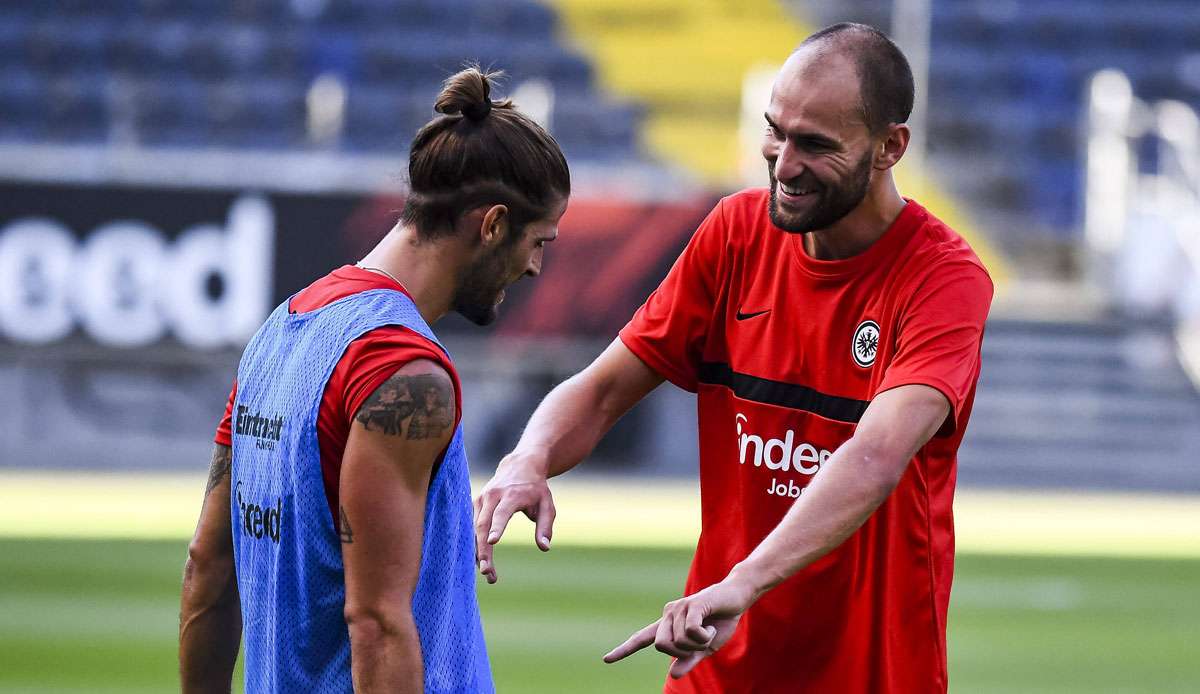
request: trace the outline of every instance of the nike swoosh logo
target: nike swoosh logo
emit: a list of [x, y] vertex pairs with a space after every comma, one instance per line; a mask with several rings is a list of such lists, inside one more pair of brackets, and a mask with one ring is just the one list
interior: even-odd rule
[[745, 320], [765, 314], [770, 312], [770, 309], [749, 313], [744, 313], [739, 310], [735, 316], [736, 320], [741, 321]]

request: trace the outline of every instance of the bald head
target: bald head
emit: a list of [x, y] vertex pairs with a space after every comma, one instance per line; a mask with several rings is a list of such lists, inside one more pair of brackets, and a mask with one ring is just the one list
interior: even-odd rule
[[906, 122], [912, 110], [914, 98], [914, 80], [907, 60], [901, 51], [885, 34], [866, 24], [840, 23], [825, 28], [806, 38], [788, 60], [787, 69], [808, 70], [828, 61], [847, 60], [853, 67], [857, 77], [863, 122], [872, 133], [879, 133], [892, 124]]

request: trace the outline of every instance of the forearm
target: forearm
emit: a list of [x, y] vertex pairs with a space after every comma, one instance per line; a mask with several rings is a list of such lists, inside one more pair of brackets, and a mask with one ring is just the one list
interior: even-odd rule
[[851, 439], [834, 454], [776, 527], [745, 560], [736, 565], [730, 573], [729, 580], [745, 587], [753, 597], [752, 601], [843, 543], [881, 505], [898, 483], [907, 461], [882, 460], [869, 446]]
[[623, 403], [597, 378], [586, 370], [557, 386], [543, 400], [531, 417], [517, 445], [502, 465], [522, 464], [531, 466], [532, 470], [544, 477], [552, 477], [570, 470], [590, 454], [603, 436], [628, 409], [631, 403]]
[[418, 694], [424, 691], [423, 660], [419, 636], [414, 622], [410, 613], [386, 620], [372, 617], [348, 621], [351, 644], [352, 674], [355, 693], [366, 694], [380, 692], [410, 694]]
[[207, 694], [213, 692], [229, 693], [240, 642], [242, 625], [236, 581], [231, 568], [198, 566], [190, 557], [186, 565], [181, 605], [180, 632], [180, 667], [182, 690], [185, 694]]

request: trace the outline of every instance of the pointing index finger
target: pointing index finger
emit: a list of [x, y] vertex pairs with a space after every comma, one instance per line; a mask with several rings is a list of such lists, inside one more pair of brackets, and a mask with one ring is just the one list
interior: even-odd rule
[[614, 663], [654, 643], [660, 619], [635, 632], [630, 638], [604, 656], [603, 660], [607, 663]]

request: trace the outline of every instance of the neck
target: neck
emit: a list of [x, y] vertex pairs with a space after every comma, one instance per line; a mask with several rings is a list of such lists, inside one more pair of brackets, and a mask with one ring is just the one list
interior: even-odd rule
[[451, 310], [457, 286], [458, 264], [452, 243], [442, 242], [419, 242], [416, 230], [409, 227], [397, 226], [386, 235], [382, 241], [357, 264], [361, 267], [381, 270], [400, 282], [408, 292], [425, 322], [431, 326]]
[[809, 256], [818, 260], [838, 260], [852, 257], [865, 251], [883, 236], [902, 210], [906, 203], [896, 186], [889, 170], [872, 182], [865, 199], [852, 211], [831, 227], [806, 234], [803, 238], [804, 248]]

